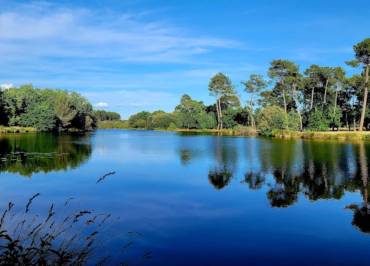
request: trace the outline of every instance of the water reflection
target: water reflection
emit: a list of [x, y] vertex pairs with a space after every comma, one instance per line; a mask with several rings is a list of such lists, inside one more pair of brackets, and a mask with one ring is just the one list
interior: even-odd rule
[[221, 189], [227, 186], [232, 178], [237, 164], [238, 156], [235, 142], [231, 142], [230, 139], [221, 137], [214, 137], [211, 145], [213, 152], [216, 165], [209, 170], [208, 177], [209, 182], [217, 189]]
[[[283, 208], [288, 207], [298, 202], [299, 195], [304, 195], [308, 200], [315, 201], [325, 199], [341, 199], [346, 192], [360, 192], [364, 202], [350, 205], [353, 212], [353, 225], [363, 232], [370, 232], [369, 188], [368, 181], [369, 154], [370, 148], [369, 143], [364, 142], [354, 143], [344, 143], [325, 141], [281, 140], [257, 139], [245, 139], [243, 154], [243, 158], [239, 158], [241, 149], [237, 145], [242, 141], [236, 141], [232, 138], [214, 137], [210, 148], [213, 164], [208, 171], [208, 180], [216, 190], [222, 189], [229, 185], [232, 178], [236, 178], [236, 170], [239, 164], [243, 174], [239, 183], [247, 184], [248, 188], [254, 190], [267, 189], [266, 197], [271, 207]], [[189, 156], [185, 158], [187, 163], [196, 158]], [[188, 149], [187, 153], [192, 155], [192, 150]], [[182, 160], [184, 160], [184, 154], [180, 153]]]
[[78, 166], [89, 158], [92, 150], [89, 135], [82, 136], [64, 135], [57, 135], [40, 133], [38, 134], [22, 134], [6, 135], [0, 136], [0, 172], [5, 172], [16, 173], [25, 176], [31, 176], [35, 173], [42, 172], [46, 173], [52, 171], [65, 170], [70, 168], [74, 168]]

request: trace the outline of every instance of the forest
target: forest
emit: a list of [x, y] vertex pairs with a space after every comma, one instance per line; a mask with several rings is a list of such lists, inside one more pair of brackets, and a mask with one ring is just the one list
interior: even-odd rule
[[314, 64], [302, 71], [296, 63], [288, 60], [278, 59], [271, 62], [267, 72], [267, 78], [258, 74], [251, 74], [248, 79], [239, 83], [248, 97], [246, 104], [242, 104], [235, 85], [225, 73], [218, 73], [210, 79], [208, 89], [210, 94], [215, 100], [214, 104], [208, 105], [196, 100], [185, 94], [181, 97], [180, 102], [175, 108], [173, 112], [167, 113], [163, 111], [148, 112], [144, 111], [130, 116], [128, 120], [116, 125], [121, 127], [151, 129], [237, 129], [247, 128], [255, 130], [264, 135], [271, 135], [274, 130], [302, 131], [306, 130], [315, 131], [344, 130], [362, 131], [369, 129], [369, 109], [367, 104], [370, 57], [370, 37], [353, 46], [355, 58], [345, 63], [352, 67], [355, 74], [349, 76], [341, 66], [321, 66]]
[[31, 127], [35, 128], [39, 131], [84, 131], [93, 130], [96, 126], [96, 118], [93, 112], [92, 106], [87, 99], [74, 92], [70, 93], [62, 90], [42, 89], [35, 88], [31, 85], [24, 85], [17, 88], [10, 88], [1, 91], [0, 98], [0, 125], [5, 126], [10, 126]]

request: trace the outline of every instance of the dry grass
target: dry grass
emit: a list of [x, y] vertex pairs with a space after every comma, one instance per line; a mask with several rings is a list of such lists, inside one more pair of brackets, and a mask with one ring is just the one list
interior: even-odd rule
[[179, 129], [173, 130], [177, 132], [188, 133], [189, 133], [210, 134], [228, 136], [256, 136], [258, 132], [254, 129], [250, 127], [240, 127], [242, 126], [232, 129], [225, 129], [221, 130], [213, 129]]
[[280, 138], [292, 138], [313, 139], [317, 139], [340, 140], [369, 140], [370, 138], [370, 132], [368, 131], [358, 132], [360, 131], [326, 131], [322, 132], [314, 131], [306, 131], [302, 132], [296, 131], [289, 131], [283, 130], [285, 131], [274, 131], [272, 135], [273, 137]]
[[13, 133], [24, 133], [37, 132], [37, 130], [36, 128], [28, 127], [17, 127], [19, 126], [8, 127], [0, 126], [0, 134]]

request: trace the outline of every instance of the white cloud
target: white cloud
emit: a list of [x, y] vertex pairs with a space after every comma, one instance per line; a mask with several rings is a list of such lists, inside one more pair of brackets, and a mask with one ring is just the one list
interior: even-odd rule
[[4, 84], [0, 84], [0, 88], [1, 90], [5, 90], [11, 88], [13, 88], [15, 86], [11, 83], [6, 83]]
[[159, 21], [146, 21], [133, 14], [118, 15], [111, 12], [107, 13], [83, 9], [71, 9], [59, 8], [50, 4], [19, 5], [17, 10], [0, 12], [0, 57], [10, 60], [24, 60], [28, 58], [56, 57], [106, 59], [127, 62], [188, 62], [193, 56], [207, 53], [214, 48], [231, 48], [241, 45], [237, 42], [230, 40], [205, 36], [193, 36], [185, 31]]
[[95, 106], [100, 108], [104, 108], [108, 107], [108, 103], [104, 102], [99, 102], [95, 104]]

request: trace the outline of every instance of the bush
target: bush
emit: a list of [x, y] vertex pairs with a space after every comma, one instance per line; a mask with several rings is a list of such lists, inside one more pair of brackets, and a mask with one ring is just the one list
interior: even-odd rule
[[216, 118], [214, 114], [215, 113], [207, 113], [204, 111], [199, 114], [199, 128], [202, 129], [211, 129], [217, 127], [217, 123]]
[[170, 125], [170, 124], [174, 122], [175, 120], [174, 116], [172, 114], [163, 112], [164, 111], [157, 111], [152, 114], [152, 121], [151, 119], [152, 124], [152, 128], [159, 129], [167, 129]]
[[168, 128], [168, 130], [176, 130], [177, 128], [176, 124], [173, 122], [171, 122]]
[[56, 124], [56, 119], [55, 114], [52, 107], [48, 104], [42, 103], [44, 104], [30, 106], [25, 113], [21, 114], [19, 118], [19, 125], [23, 127], [33, 127], [40, 131], [50, 131], [54, 129]]
[[309, 114], [308, 121], [308, 127], [310, 130], [317, 131], [326, 131], [329, 127], [329, 122], [325, 115], [324, 115], [322, 110], [315, 110]]
[[223, 127], [226, 128], [234, 128], [237, 124], [235, 120], [235, 117], [237, 113], [237, 111], [232, 108], [227, 108], [224, 112], [223, 110], [223, 115], [222, 119], [223, 121]]
[[298, 113], [294, 111], [290, 111], [288, 115], [288, 129], [291, 130], [296, 131], [300, 130], [300, 117]]
[[271, 136], [273, 131], [276, 130], [284, 130], [288, 128], [288, 120], [286, 115], [283, 109], [277, 106], [269, 106], [262, 109], [257, 112], [257, 126], [261, 134], [267, 136]]
[[335, 128], [339, 128], [341, 126], [342, 110], [340, 108], [336, 108], [334, 111], [334, 107], [330, 107], [328, 113], [329, 126], [334, 129]]

